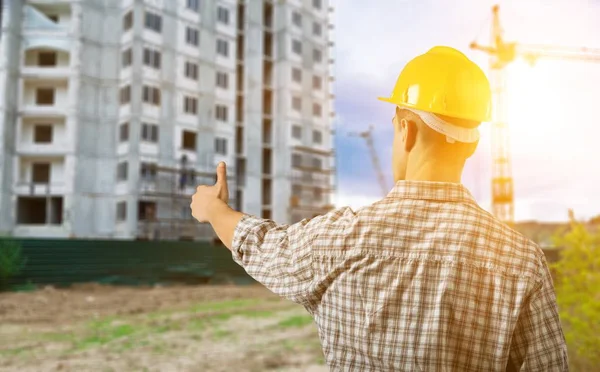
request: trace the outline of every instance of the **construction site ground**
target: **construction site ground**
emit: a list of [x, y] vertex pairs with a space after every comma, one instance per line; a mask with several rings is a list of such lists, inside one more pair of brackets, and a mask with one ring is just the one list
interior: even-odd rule
[[304, 308], [289, 301], [281, 299], [260, 286], [198, 286], [137, 288], [111, 287], [89, 284], [66, 289], [46, 288], [32, 292], [0, 293], [0, 371], [308, 371], [316, 372], [329, 370], [325, 366], [315, 324]]

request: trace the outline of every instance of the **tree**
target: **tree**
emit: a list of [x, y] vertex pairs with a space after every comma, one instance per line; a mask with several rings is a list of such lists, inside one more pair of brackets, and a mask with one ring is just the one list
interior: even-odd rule
[[590, 230], [583, 224], [578, 222], [571, 216], [570, 229], [554, 237], [555, 246], [562, 248], [559, 261], [551, 265], [555, 273], [555, 288], [562, 322], [569, 351], [570, 364], [574, 371], [593, 371], [600, 365], [600, 233]]
[[598, 215], [591, 218], [590, 217], [589, 224], [594, 225], [600, 225], [600, 215]]

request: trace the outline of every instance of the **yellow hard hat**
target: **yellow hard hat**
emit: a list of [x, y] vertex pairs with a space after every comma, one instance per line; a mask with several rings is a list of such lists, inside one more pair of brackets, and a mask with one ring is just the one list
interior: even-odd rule
[[389, 98], [379, 96], [380, 100], [409, 108], [466, 120], [480, 122], [486, 122], [491, 120], [491, 91], [489, 81], [479, 66], [470, 60], [461, 52], [453, 48], [445, 46], [435, 46], [426, 53], [411, 60], [404, 68], [398, 78], [392, 94]]

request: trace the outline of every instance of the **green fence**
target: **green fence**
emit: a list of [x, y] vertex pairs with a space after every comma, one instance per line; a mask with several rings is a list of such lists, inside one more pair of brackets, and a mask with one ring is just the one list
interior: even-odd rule
[[27, 260], [26, 264], [19, 274], [9, 279], [9, 285], [13, 287], [27, 284], [65, 286], [76, 283], [96, 282], [110, 284], [120, 284], [137, 285], [172, 282], [193, 284], [198, 283], [229, 281], [240, 284], [254, 282], [243, 269], [233, 261], [230, 251], [226, 247], [203, 242], [135, 241], [55, 239], [38, 239], [0, 238], [0, 242], [7, 240], [11, 240], [21, 245], [23, 255]]

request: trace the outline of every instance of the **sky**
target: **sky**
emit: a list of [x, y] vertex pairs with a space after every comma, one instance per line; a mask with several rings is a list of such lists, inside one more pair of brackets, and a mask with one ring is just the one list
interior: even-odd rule
[[[488, 57], [482, 52], [470, 50], [469, 45], [473, 40], [488, 46], [491, 27], [492, 5], [499, 4], [505, 40], [524, 44], [596, 48], [600, 49], [600, 0], [506, 0], [502, 1], [468, 0], [334, 0], [334, 86], [336, 119], [337, 177], [336, 205], [356, 207], [367, 205], [381, 198], [381, 192], [365, 141], [348, 135], [352, 132], [363, 131], [373, 124], [376, 149], [390, 189], [393, 184], [391, 169], [391, 147], [393, 106], [377, 100], [378, 96], [390, 95], [399, 73], [408, 61], [436, 45], [447, 45], [459, 49], [488, 72]], [[600, 116], [596, 108], [600, 106], [600, 63], [586, 61], [540, 60], [533, 66], [519, 59], [506, 68], [507, 84], [507, 110], [515, 192], [515, 220], [562, 221], [567, 219], [568, 208], [572, 208], [579, 219], [600, 215]], [[491, 167], [490, 124], [484, 123], [481, 128], [482, 139], [475, 155], [468, 161], [463, 181], [483, 208], [490, 210]]]

